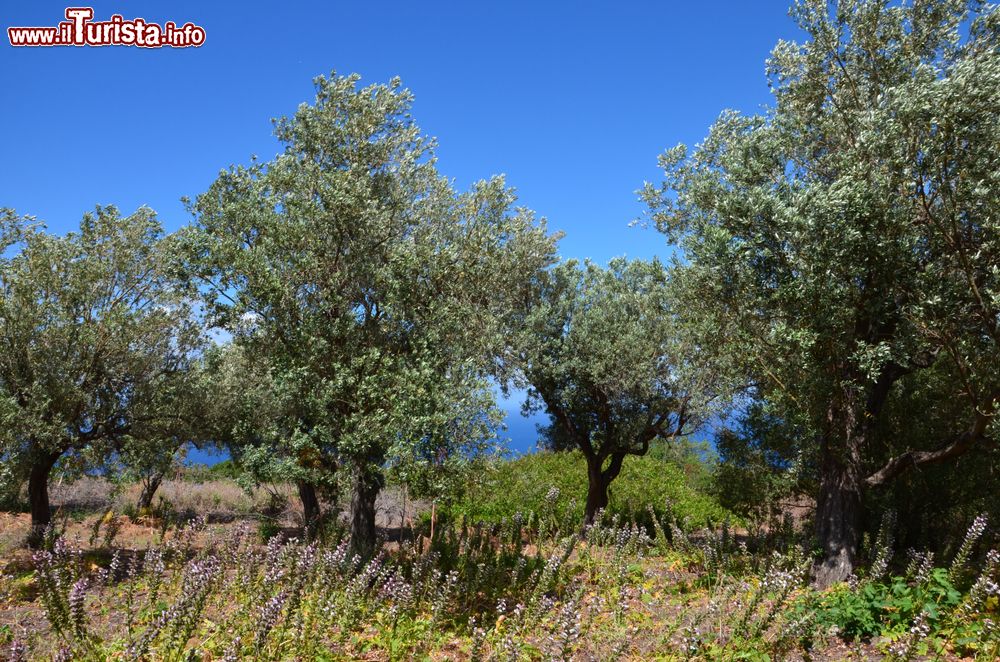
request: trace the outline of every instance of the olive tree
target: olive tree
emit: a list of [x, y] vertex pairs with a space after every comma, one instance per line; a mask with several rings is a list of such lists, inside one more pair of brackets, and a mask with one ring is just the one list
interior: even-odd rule
[[171, 395], [181, 393], [192, 358], [201, 341], [200, 330], [181, 291], [170, 277], [173, 249], [151, 210], [144, 208], [125, 218], [113, 207], [100, 207], [83, 218], [79, 231], [60, 236], [49, 235], [29, 219], [6, 210], [0, 222], [3, 255], [0, 266], [0, 454], [13, 482], [27, 481], [32, 523], [31, 543], [35, 545], [50, 519], [48, 480], [53, 468], [62, 458], [79, 466], [100, 466], [130, 438], [157, 438], [175, 425], [180, 414]]
[[284, 421], [284, 432], [269, 447], [272, 458], [326, 477], [343, 469], [351, 475], [352, 540], [359, 551], [371, 550], [375, 535], [374, 502], [383, 484], [383, 470], [392, 457], [439, 433], [456, 419], [456, 410], [482, 389], [482, 376], [504, 365], [503, 330], [514, 309], [526, 302], [535, 275], [553, 261], [554, 241], [529, 211], [514, 208], [515, 197], [500, 178], [480, 182], [462, 194], [437, 172], [432, 143], [410, 117], [411, 95], [397, 82], [358, 88], [358, 76], [317, 78], [315, 102], [276, 122], [276, 133], [285, 150], [271, 161], [226, 170], [193, 205], [197, 224], [190, 241], [201, 267], [198, 273], [218, 320], [254, 360], [266, 363], [268, 376], [296, 407]]
[[[821, 585], [847, 578], [856, 565], [865, 496], [916, 466], [944, 462], [997, 437], [994, 422], [1000, 387], [1000, 153], [1000, 15], [994, 6], [957, 0], [893, 3], [882, 0], [804, 0], [791, 11], [807, 38], [803, 43], [780, 41], [767, 65], [775, 104], [758, 116], [725, 111], [702, 144], [690, 153], [681, 145], [662, 156], [666, 182], [643, 189], [657, 226], [684, 249], [691, 282], [700, 282], [699, 308], [705, 317], [739, 330], [718, 346], [743, 362], [758, 397], [803, 430], [803, 444], [814, 452], [819, 480], [815, 526], [821, 556], [815, 575]], [[939, 384], [936, 399], [962, 403], [961, 412], [946, 419], [947, 434], [918, 443], [924, 435], [885, 435], [885, 411], [905, 380], [928, 368], [950, 377]], [[909, 415], [911, 429], [921, 425], [918, 411]]]
[[135, 505], [137, 512], [147, 511], [152, 507], [154, 496], [164, 480], [176, 472], [190, 448], [204, 449], [217, 446], [221, 432], [215, 424], [224, 404], [220, 400], [220, 392], [223, 386], [211, 370], [211, 362], [207, 359], [214, 354], [211, 347], [199, 348], [197, 354], [182, 373], [178, 373], [175, 379], [163, 381], [151, 397], [156, 398], [154, 407], [172, 414], [168, 417], [160, 417], [147, 421], [136, 421], [116, 449], [114, 463], [107, 473], [110, 478], [118, 482], [139, 482], [140, 493]]
[[552, 450], [579, 449], [587, 460], [588, 488], [585, 509], [585, 523], [591, 523], [598, 511], [608, 506], [608, 490], [629, 455], [645, 456], [654, 440], [669, 441], [694, 432], [724, 393], [725, 373], [714, 366], [699, 361], [700, 354], [682, 317], [674, 307], [670, 273], [658, 262], [629, 261], [618, 257], [604, 269], [592, 263], [565, 262], [550, 270], [541, 282], [539, 299], [524, 319], [520, 343], [521, 365], [529, 387], [525, 413], [545, 409], [551, 422], [542, 429], [544, 444]]
[[323, 516], [320, 503], [321, 496], [335, 505], [338, 497], [337, 458], [332, 447], [324, 445], [324, 429], [313, 424], [316, 418], [309, 408], [318, 400], [306, 387], [302, 372], [281, 374], [269, 355], [250, 351], [244, 342], [230, 342], [212, 348], [206, 355], [206, 369], [215, 394], [205, 416], [205, 426], [214, 443], [228, 452], [239, 469], [238, 482], [247, 490], [263, 485], [290, 482], [296, 486], [303, 510], [303, 524], [308, 527], [318, 527]]

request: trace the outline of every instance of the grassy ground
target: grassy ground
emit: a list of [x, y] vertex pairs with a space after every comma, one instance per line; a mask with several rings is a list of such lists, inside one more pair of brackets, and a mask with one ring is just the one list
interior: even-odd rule
[[[681, 554], [645, 555], [631, 533], [607, 533], [607, 541], [579, 541], [561, 563], [568, 544], [564, 538], [534, 539], [500, 553], [504, 560], [489, 555], [490, 571], [474, 570], [487, 554], [469, 542], [476, 534], [443, 541], [429, 553], [430, 541], [422, 537], [394, 551], [412, 588], [401, 588], [394, 574], [358, 568], [349, 571], [332, 562], [304, 581], [297, 612], [282, 614], [262, 645], [257, 644], [268, 601], [284, 595], [279, 611], [288, 610], [287, 584], [295, 584], [295, 562], [309, 548], [293, 543], [285, 547], [284, 578], [272, 581], [271, 551], [238, 521], [168, 531], [164, 538], [151, 523], [123, 523], [112, 547], [85, 541], [91, 519], [85, 518], [68, 529], [69, 549], [55, 563], [54, 577], [64, 570], [71, 588], [78, 576], [90, 577], [83, 599], [83, 637], [74, 632], [72, 589], [49, 599], [27, 551], [7, 557], [8, 595], [0, 614], [0, 634], [29, 643], [32, 659], [50, 659], [66, 648], [79, 657], [130, 658], [129, 647], [155, 628], [155, 638], [146, 655], [154, 659], [171, 659], [183, 646], [203, 660], [222, 657], [238, 636], [244, 644], [240, 656], [273, 659], [473, 659], [680, 659], [686, 641], [710, 608], [712, 591], [693, 564]], [[197, 558], [211, 550], [220, 557], [231, 557], [218, 578], [213, 579], [189, 633], [157, 628], [157, 616], [181, 604], [195, 582]], [[447, 579], [413, 576], [414, 558], [430, 558], [435, 553], [455, 557], [441, 568], [457, 573], [456, 586], [449, 594]], [[147, 567], [130, 577], [132, 563], [148, 562], [145, 549], [165, 549], [166, 560], [157, 596], [152, 596], [154, 571]], [[840, 659], [847, 649], [834, 638], [819, 645], [824, 652], [810, 659]], [[302, 640], [297, 619], [310, 620], [313, 641]], [[521, 561], [530, 572], [511, 580], [506, 575]], [[368, 574], [374, 586], [351, 586], [352, 578]], [[336, 555], [340, 548], [331, 541], [318, 556]], [[560, 566], [548, 580], [540, 577], [551, 564]], [[343, 591], [328, 592], [324, 584], [348, 585]], [[67, 615], [50, 619], [47, 612], [58, 613], [60, 600]], [[101, 572], [117, 565], [115, 576], [101, 579]], [[776, 628], [766, 636], [777, 643], [781, 637]], [[871, 645], [857, 648], [871, 658]], [[500, 544], [492, 535], [482, 535], [491, 544]], [[724, 617], [719, 627], [731, 630]]]
[[[587, 468], [582, 454], [574, 452], [530, 454], [507, 462], [495, 463], [476, 476], [463, 496], [450, 510], [454, 513], [475, 520], [498, 522], [503, 518], [556, 508], [560, 517], [578, 521], [582, 519], [587, 488]], [[635, 521], [647, 526], [651, 525], [652, 516], [664, 517], [669, 511], [686, 531], [737, 520], [715, 500], [697, 488], [696, 479], [675, 464], [649, 456], [628, 458], [609, 490], [610, 500], [606, 515], [607, 519], [618, 517], [620, 521]], [[554, 496], [555, 503], [551, 506], [546, 504], [548, 496]]]
[[[752, 539], [723, 527], [681, 526], [691, 520], [671, 512], [653, 520], [649, 530], [610, 516], [580, 537], [570, 495], [543, 493], [538, 509], [478, 525], [460, 512], [448, 523], [439, 522], [432, 541], [420, 527], [367, 561], [353, 558], [335, 523], [321, 540], [302, 542], [294, 504], [279, 514], [278, 535], [264, 542], [256, 508], [269, 504], [269, 494], [244, 495], [229, 481], [165, 485], [174, 513], [196, 511], [203, 516], [185, 524], [104, 514], [109, 505], [128, 501], [92, 481], [55, 490], [66, 528], [44, 551], [33, 555], [18, 544], [28, 528], [25, 514], [0, 514], [0, 659], [213, 659], [460, 660], [469, 659], [680, 660], [684, 659], [815, 660], [866, 659], [996, 659], [1000, 639], [987, 623], [997, 617], [996, 596], [975, 590], [989, 563], [953, 562], [951, 568], [915, 567], [897, 580], [873, 578], [819, 593], [805, 584], [809, 561], [786, 530]], [[380, 503], [384, 531], [412, 518], [392, 492]]]

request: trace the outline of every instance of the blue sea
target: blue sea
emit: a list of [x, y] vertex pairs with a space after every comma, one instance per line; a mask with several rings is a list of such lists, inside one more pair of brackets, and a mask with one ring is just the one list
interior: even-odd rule
[[[499, 435], [503, 446], [507, 448], [511, 454], [517, 455], [534, 452], [537, 448], [538, 435], [536, 426], [545, 423], [548, 418], [543, 414], [536, 414], [530, 417], [523, 417], [518, 409], [507, 410], [505, 421], [506, 430], [501, 431]], [[187, 454], [186, 462], [190, 464], [204, 464], [210, 466], [218, 463], [228, 458], [228, 454], [223, 451], [212, 449], [201, 450], [192, 448]]]

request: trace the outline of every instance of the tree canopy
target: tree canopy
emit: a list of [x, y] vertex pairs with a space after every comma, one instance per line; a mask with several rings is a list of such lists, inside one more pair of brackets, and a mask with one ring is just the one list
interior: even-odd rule
[[[816, 531], [823, 558], [817, 569], [821, 583], [846, 578], [855, 565], [864, 495], [914, 466], [943, 461], [994, 438], [1000, 353], [1000, 206], [1000, 15], [995, 7], [955, 0], [896, 5], [882, 0], [853, 0], [835, 4], [811, 0], [796, 3], [792, 13], [809, 38], [804, 43], [779, 42], [767, 64], [775, 105], [754, 117], [727, 110], [694, 152], [678, 146], [661, 157], [667, 180], [643, 190], [656, 225], [684, 250], [691, 278], [701, 282], [704, 315], [740, 331], [725, 344], [728, 352], [742, 359], [759, 395], [781, 416], [804, 425], [802, 442], [816, 453], [820, 476]], [[885, 413], [905, 382], [932, 368], [941, 377], [935, 385], [938, 403], [961, 403], [960, 412], [950, 407], [939, 439], [884, 434]]]
[[353, 474], [352, 535], [361, 547], [370, 547], [374, 534], [374, 499], [381, 487], [383, 463], [429, 438], [456, 421], [479, 414], [466, 409], [484, 389], [483, 376], [503, 370], [504, 328], [513, 311], [527, 302], [532, 280], [554, 260], [554, 240], [529, 210], [514, 208], [515, 196], [500, 177], [478, 183], [462, 194], [437, 172], [432, 143], [410, 117], [411, 95], [398, 82], [358, 88], [358, 76], [317, 78], [315, 103], [301, 106], [293, 117], [276, 120], [276, 135], [286, 147], [274, 160], [226, 170], [193, 205], [197, 226], [190, 239], [217, 323], [226, 328], [256, 361], [263, 361], [277, 389], [296, 403], [276, 457], [294, 458], [296, 465], [317, 467], [327, 478], [342, 464]]
[[178, 404], [203, 337], [188, 300], [171, 276], [174, 254], [171, 238], [165, 237], [152, 211], [145, 208], [125, 217], [112, 207], [100, 207], [83, 218], [79, 231], [62, 236], [49, 235], [30, 219], [5, 211], [0, 234], [4, 256], [0, 261], [0, 417], [3, 423], [0, 450], [9, 481], [19, 484], [27, 477], [35, 540], [50, 518], [47, 488], [49, 472], [59, 460], [82, 467], [99, 465], [127, 443], [175, 435], [187, 423]]
[[564, 262], [548, 272], [541, 284], [539, 301], [526, 316], [519, 344], [524, 372], [530, 386], [525, 408], [528, 412], [544, 408], [551, 422], [542, 429], [543, 443], [553, 450], [580, 449], [587, 460], [590, 481], [584, 519], [589, 523], [608, 503], [608, 486], [618, 476], [627, 455], [646, 455], [653, 441], [674, 439], [697, 429], [724, 388], [721, 371], [699, 360], [698, 349], [674, 308], [669, 273], [660, 263], [614, 259], [606, 270], [592, 263]]

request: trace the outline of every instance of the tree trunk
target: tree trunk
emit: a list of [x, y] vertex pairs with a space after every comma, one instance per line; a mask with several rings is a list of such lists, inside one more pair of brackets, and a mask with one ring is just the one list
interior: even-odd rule
[[161, 484], [164, 477], [162, 473], [157, 472], [143, 479], [143, 486], [136, 507], [138, 513], [148, 512], [151, 508], [155, 494]]
[[856, 467], [826, 465], [840, 463], [824, 461], [816, 513], [816, 533], [823, 555], [814, 568], [816, 586], [824, 588], [838, 582], [846, 581], [854, 571], [861, 532], [861, 511], [862, 497], [860, 477]]
[[44, 533], [51, 521], [51, 515], [48, 488], [49, 473], [61, 454], [54, 453], [38, 457], [31, 467], [28, 484], [28, 494], [31, 516], [31, 528], [28, 538], [28, 543], [31, 548], [36, 549], [40, 547], [44, 539]]
[[375, 511], [376, 499], [383, 486], [383, 478], [380, 470], [366, 466], [357, 468], [352, 489], [351, 510], [351, 551], [365, 559], [371, 557], [375, 550], [376, 542], [376, 534]]
[[862, 495], [863, 488], [862, 465], [862, 449], [873, 433], [872, 425], [880, 408], [880, 402], [874, 408], [870, 397], [866, 406], [859, 407], [853, 393], [848, 391], [839, 403], [832, 403], [827, 415], [830, 426], [820, 441], [820, 484], [815, 517], [816, 538], [823, 554], [814, 566], [814, 582], [820, 589], [847, 580], [855, 569], [861, 533]]
[[297, 482], [299, 496], [303, 507], [303, 515], [304, 527], [308, 529], [317, 525], [321, 516], [321, 508], [316, 493], [314, 485], [306, 481], [301, 480]]
[[601, 456], [592, 456], [587, 458], [588, 472], [588, 491], [585, 507], [584, 522], [585, 526], [592, 524], [599, 511], [607, 508], [609, 501], [608, 489], [612, 481], [617, 477], [621, 470], [624, 454], [613, 454], [608, 468], [603, 468], [605, 457]]
[[609, 501], [608, 494], [608, 484], [605, 480], [602, 471], [602, 460], [598, 458], [588, 458], [588, 489], [585, 507], [584, 526], [592, 525], [598, 512], [607, 507]]

